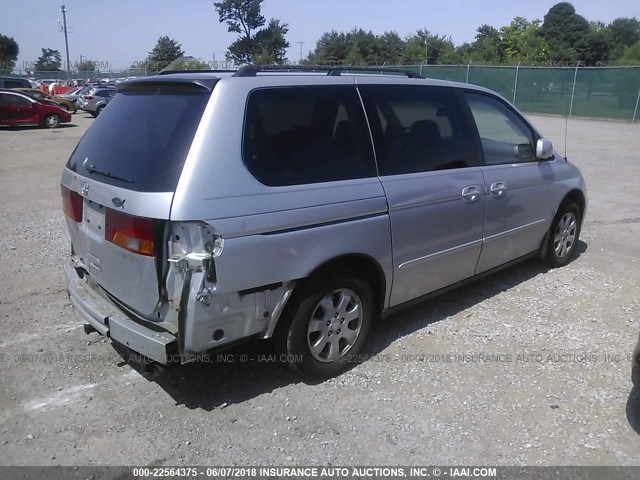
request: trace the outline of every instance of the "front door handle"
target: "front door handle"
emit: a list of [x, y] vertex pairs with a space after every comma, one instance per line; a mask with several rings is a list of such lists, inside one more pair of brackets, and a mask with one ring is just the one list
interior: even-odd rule
[[472, 186], [468, 186], [464, 187], [461, 194], [464, 201], [467, 202], [473, 202], [477, 200], [479, 196], [480, 192], [480, 188], [479, 187], [475, 185], [470, 185]]
[[491, 184], [490, 188], [491, 194], [495, 197], [500, 197], [504, 196], [505, 192], [507, 191], [507, 187], [504, 181], [499, 181]]

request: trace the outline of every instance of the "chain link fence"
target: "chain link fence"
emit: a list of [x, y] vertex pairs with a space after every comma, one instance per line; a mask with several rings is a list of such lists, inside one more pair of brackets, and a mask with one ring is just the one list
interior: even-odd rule
[[[640, 120], [638, 105], [640, 98], [640, 66], [628, 67], [553, 67], [458, 65], [394, 65], [393, 68], [400, 68], [413, 71], [430, 78], [474, 84], [486, 87], [499, 93], [525, 112], [569, 116], [615, 119], [635, 122]], [[90, 80], [114, 81], [133, 77], [146, 76], [154, 74], [143, 69], [124, 69], [105, 72], [73, 72], [72, 79], [85, 81]], [[66, 71], [58, 72], [35, 72], [28, 75], [24, 74], [19, 76], [37, 79], [53, 79], [66, 82]], [[381, 70], [392, 65], [382, 66], [371, 66], [372, 70]], [[341, 68], [348, 68], [342, 64]]]
[[640, 66], [630, 67], [573, 67], [526, 67], [465, 65], [461, 66], [422, 65], [402, 66], [427, 77], [480, 85], [500, 93], [524, 112], [571, 116], [614, 119], [636, 122], [640, 120], [638, 113], [638, 105], [640, 98]]

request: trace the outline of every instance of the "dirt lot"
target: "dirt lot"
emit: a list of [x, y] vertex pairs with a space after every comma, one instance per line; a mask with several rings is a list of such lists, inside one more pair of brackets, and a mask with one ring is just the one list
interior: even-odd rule
[[[304, 384], [270, 359], [269, 344], [244, 345], [212, 364], [200, 364], [147, 373], [124, 362], [109, 343], [94, 334], [86, 337], [67, 300], [61, 268], [70, 247], [60, 208], [59, 175], [68, 156], [92, 119], [76, 113], [73, 125], [51, 131], [38, 129], [0, 130], [0, 322], [0, 465], [177, 464], [351, 464], [640, 465], [640, 393], [631, 389], [629, 357], [640, 331], [640, 209], [640, 125], [574, 119], [569, 124], [568, 156], [583, 170], [589, 188], [590, 204], [577, 259], [565, 268], [551, 271], [529, 261], [391, 317], [375, 329], [367, 351], [373, 358], [337, 378], [316, 385]], [[550, 117], [531, 118], [563, 152], [564, 120]]]

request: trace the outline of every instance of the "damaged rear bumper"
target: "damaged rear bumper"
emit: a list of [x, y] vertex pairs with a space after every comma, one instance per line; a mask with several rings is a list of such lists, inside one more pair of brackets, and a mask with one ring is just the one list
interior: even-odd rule
[[80, 277], [71, 265], [67, 264], [64, 267], [65, 278], [70, 299], [79, 318], [93, 327], [101, 334], [161, 364], [167, 365], [170, 355], [177, 351], [177, 338], [169, 332], [154, 330], [134, 321], [125, 315], [115, 306], [103, 298]]

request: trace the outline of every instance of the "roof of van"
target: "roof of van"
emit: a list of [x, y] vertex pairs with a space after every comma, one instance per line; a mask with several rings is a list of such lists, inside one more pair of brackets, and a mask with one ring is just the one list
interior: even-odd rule
[[488, 89], [476, 85], [445, 80], [422, 77], [416, 74], [410, 77], [403, 71], [385, 68], [359, 69], [338, 68], [332, 71], [339, 71], [339, 74], [330, 74], [331, 68], [317, 69], [285, 69], [280, 70], [273, 68], [252, 72], [248, 75], [237, 74], [243, 70], [206, 70], [165, 72], [161, 74], [148, 77], [140, 77], [120, 83], [115, 87], [120, 91], [145, 90], [151, 88], [168, 89], [172, 88], [187, 89], [204, 92], [213, 90], [216, 83], [221, 80], [228, 81], [249, 81], [258, 85], [282, 85], [311, 84], [315, 85], [340, 84], [400, 84], [446, 86], [458, 88], [464, 88], [494, 93]]

